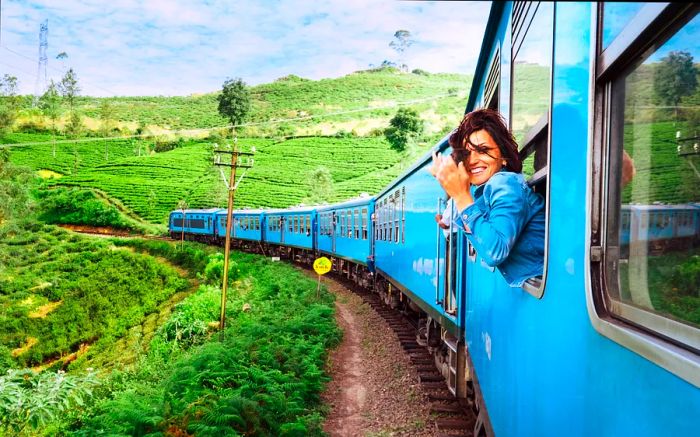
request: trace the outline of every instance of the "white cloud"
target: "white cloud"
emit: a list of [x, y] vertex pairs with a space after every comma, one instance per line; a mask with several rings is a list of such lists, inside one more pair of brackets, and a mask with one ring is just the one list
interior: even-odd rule
[[[364, 0], [350, 2], [325, 0], [239, 1], [216, 0], [197, 2], [182, 0], [112, 0], [108, 2], [94, 0], [3, 0], [0, 58], [0, 72], [18, 76], [22, 93], [33, 93], [36, 78], [39, 22], [49, 19], [49, 76], [58, 79], [67, 66], [73, 67], [81, 81], [84, 95], [180, 95], [218, 90], [227, 77], [241, 77], [250, 85], [268, 82], [289, 73], [312, 79], [341, 76], [398, 57], [388, 45], [397, 29], [408, 29], [416, 42], [406, 53], [405, 59], [410, 68], [421, 68], [429, 71], [470, 73], [475, 65], [489, 8], [488, 2], [404, 2]], [[63, 64], [54, 57], [64, 50], [70, 56]]]

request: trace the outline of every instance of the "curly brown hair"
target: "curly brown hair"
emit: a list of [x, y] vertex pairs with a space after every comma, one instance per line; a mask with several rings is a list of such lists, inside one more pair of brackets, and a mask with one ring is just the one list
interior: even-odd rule
[[506, 170], [518, 173], [522, 172], [522, 163], [518, 153], [518, 147], [512, 134], [508, 128], [501, 114], [497, 111], [490, 109], [480, 109], [466, 114], [460, 123], [459, 127], [453, 132], [448, 141], [453, 150], [452, 156], [457, 162], [466, 160], [469, 156], [470, 150], [465, 147], [471, 134], [480, 130], [486, 130], [498, 146], [502, 156], [506, 162], [505, 166]]

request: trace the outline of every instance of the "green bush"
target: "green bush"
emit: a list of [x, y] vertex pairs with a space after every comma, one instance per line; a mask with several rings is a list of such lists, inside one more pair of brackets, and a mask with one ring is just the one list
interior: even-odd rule
[[694, 255], [682, 264], [677, 266], [674, 270], [672, 281], [675, 287], [677, 287], [680, 294], [695, 296], [700, 296], [700, 256]]
[[70, 188], [57, 188], [59, 189], [38, 191], [37, 196], [40, 200], [40, 219], [49, 224], [71, 224], [101, 226], [108, 226], [120, 229], [127, 229], [132, 228], [123, 217], [117, 208], [97, 198], [93, 191]]

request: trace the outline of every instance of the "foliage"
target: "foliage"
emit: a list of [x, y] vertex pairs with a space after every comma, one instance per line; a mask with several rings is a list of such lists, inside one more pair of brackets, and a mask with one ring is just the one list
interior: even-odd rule
[[17, 94], [17, 78], [6, 74], [0, 79], [0, 135], [1, 135], [11, 130], [16, 118], [19, 107], [19, 100]]
[[397, 30], [394, 34], [394, 40], [390, 42], [389, 46], [397, 52], [398, 56], [398, 60], [397, 64], [402, 71], [408, 71], [408, 67], [405, 63], [405, 58], [404, 58], [406, 50], [415, 42], [412, 38], [411, 32], [407, 30]]
[[60, 419], [62, 414], [82, 409], [86, 401], [92, 394], [92, 388], [96, 385], [97, 381], [95, 374], [90, 372], [84, 375], [66, 375], [63, 371], [34, 373], [28, 370], [10, 370], [4, 375], [0, 376], [0, 431], [7, 433], [19, 433], [28, 429], [37, 429]]
[[385, 131], [385, 136], [387, 140], [391, 145], [393, 149], [400, 152], [404, 151], [409, 142], [419, 136], [424, 131], [424, 124], [417, 112], [410, 108], [404, 107], [399, 109], [394, 117], [390, 121], [390, 125]]
[[305, 203], [313, 205], [328, 202], [333, 197], [334, 189], [332, 175], [329, 169], [325, 166], [319, 166], [309, 175], [308, 182], [308, 189], [309, 195], [304, 199]]
[[80, 86], [78, 84], [78, 79], [76, 74], [71, 67], [65, 74], [57, 86], [59, 91], [68, 105], [71, 113], [73, 113], [76, 102], [77, 97], [81, 90]]
[[30, 192], [31, 183], [34, 178], [29, 169], [19, 166], [14, 165], [8, 161], [9, 156], [7, 150], [0, 148], [0, 229], [8, 221], [15, 218], [24, 217], [31, 208], [33, 204]]
[[250, 92], [241, 78], [229, 79], [224, 82], [221, 93], [217, 96], [218, 104], [218, 112], [224, 117], [228, 118], [231, 123], [233, 128], [243, 122], [250, 111], [251, 107]]
[[686, 294], [697, 297], [700, 297], [700, 255], [694, 255], [681, 264], [675, 267], [671, 282], [680, 290], [681, 294]]
[[171, 268], [158, 262], [154, 258], [126, 250], [116, 250], [105, 240], [98, 240], [69, 235], [63, 230], [49, 226], [27, 223], [0, 238], [0, 284], [0, 307], [7, 309], [0, 316], [0, 344], [13, 348], [26, 347], [15, 356], [17, 366], [37, 365], [76, 351], [90, 344], [90, 352], [95, 353], [111, 344], [110, 340], [124, 335], [129, 328], [139, 323], [145, 315], [155, 311], [161, 303], [174, 294], [187, 288], [188, 283]]
[[656, 73], [654, 77], [654, 95], [664, 104], [675, 106], [679, 103], [682, 97], [692, 95], [698, 84], [697, 76], [700, 72], [693, 62], [693, 57], [689, 52], [681, 51], [672, 51], [662, 59], [656, 69]]
[[107, 226], [118, 229], [130, 229], [134, 226], [125, 219], [117, 208], [99, 199], [92, 191], [73, 188], [60, 188], [52, 190], [38, 191], [37, 196], [40, 201], [39, 218], [46, 223], [53, 224], [71, 224], [101, 226]]
[[[206, 336], [202, 325], [215, 315], [216, 290], [205, 286], [176, 308], [172, 321], [165, 326], [151, 344], [148, 355], [135, 373], [120, 375], [108, 382], [109, 392], [101, 393], [93, 411], [79, 419], [76, 435], [147, 435], [153, 433], [167, 433], [171, 435], [237, 435], [266, 436], [289, 435], [321, 435], [320, 393], [326, 378], [323, 371], [327, 348], [339, 342], [340, 333], [334, 322], [332, 297], [325, 293], [317, 300], [314, 282], [289, 266], [271, 262], [259, 256], [233, 252], [232, 257], [241, 268], [243, 280], [235, 282], [227, 310], [228, 328], [223, 342], [212, 341], [190, 349], [187, 354], [180, 353], [181, 348], [199, 344]], [[245, 303], [251, 310], [241, 310]]]

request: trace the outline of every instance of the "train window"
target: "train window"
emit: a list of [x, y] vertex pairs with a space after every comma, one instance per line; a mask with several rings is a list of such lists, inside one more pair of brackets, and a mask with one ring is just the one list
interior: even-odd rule
[[521, 23], [520, 27], [514, 25], [513, 30], [511, 122], [511, 128], [516, 141], [520, 146], [520, 156], [523, 162], [523, 172], [538, 193], [545, 194], [544, 182], [547, 174], [547, 149], [549, 133], [549, 110], [551, 103], [551, 82], [553, 39], [553, 3], [541, 2], [525, 6], [522, 11], [523, 18], [513, 17], [514, 23]]
[[602, 42], [603, 48], [607, 48], [610, 44], [634, 18], [644, 6], [646, 2], [605, 2], [603, 10], [603, 24]]
[[340, 236], [344, 236], [345, 234], [346, 221], [345, 220], [345, 211], [341, 211], [340, 214], [340, 226], [339, 230]]
[[[603, 229], [602, 300], [597, 309], [611, 315], [615, 319], [629, 322], [677, 346], [696, 351], [700, 350], [700, 236], [698, 228], [688, 233], [681, 232], [681, 217], [673, 210], [700, 201], [697, 170], [700, 166], [700, 153], [693, 147], [699, 140], [700, 108], [697, 104], [700, 88], [698, 83], [700, 48], [697, 37], [700, 27], [697, 6], [670, 4], [658, 9], [662, 11], [635, 35], [620, 35], [627, 43], [617, 58], [598, 61], [598, 104], [606, 109], [595, 113], [608, 114], [598, 138], [606, 148], [601, 160], [607, 168], [607, 192], [603, 194]], [[609, 14], [605, 3], [601, 38], [612, 47], [620, 44], [617, 39], [606, 40]], [[645, 29], [652, 29], [657, 39], [645, 37]], [[632, 210], [627, 230], [625, 214], [627, 210]]]
[[400, 191], [398, 189], [394, 194], [394, 202], [395, 210], [393, 227], [394, 225], [394, 242], [399, 243], [399, 231], [400, 215], [403, 211], [403, 206], [401, 203]]
[[354, 236], [353, 238], [358, 239], [360, 238], [360, 230], [361, 226], [360, 224], [359, 209], [355, 209], [354, 212], [354, 216], [353, 220], [354, 220], [353, 232]]
[[499, 110], [499, 99], [501, 76], [500, 47], [498, 48], [494, 54], [486, 81], [484, 92], [484, 107], [490, 109]]
[[402, 196], [401, 200], [402, 208], [402, 231], [401, 233], [402, 237], [401, 242], [405, 244], [405, 239], [406, 231], [405, 233], [406, 215], [406, 210], [405, 212], [406, 204], [406, 191], [404, 186], [402, 189]]
[[[554, 4], [550, 2], [516, 2], [513, 9], [512, 23], [510, 126], [514, 137], [520, 148], [519, 155], [523, 164], [522, 170], [533, 190], [546, 198], [545, 210], [549, 210], [548, 187], [550, 128], [550, 118], [554, 32]], [[532, 278], [523, 285], [523, 289], [537, 298], [541, 298], [544, 291], [544, 279], [547, 267], [547, 242], [545, 242], [545, 255], [543, 278]], [[549, 218], [547, 214], [545, 227], [549, 227]]]
[[348, 237], [350, 238], [354, 238], [355, 232], [356, 227], [360, 225], [355, 221], [354, 212], [353, 210], [348, 210]]
[[368, 219], [367, 215], [368, 213], [368, 209], [364, 207], [361, 211], [362, 234], [362, 240], [367, 240], [368, 238], [368, 229], [367, 227], [368, 223]]

